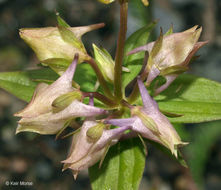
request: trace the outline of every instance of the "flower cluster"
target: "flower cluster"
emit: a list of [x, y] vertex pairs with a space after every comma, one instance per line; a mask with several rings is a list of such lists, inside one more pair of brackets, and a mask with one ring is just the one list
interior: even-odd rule
[[[16, 133], [27, 131], [42, 134], [59, 134], [74, 122], [78, 122], [78, 126], [73, 133], [73, 139], [68, 158], [62, 162], [64, 165], [64, 170], [70, 168], [73, 172], [76, 179], [78, 172], [91, 166], [100, 160], [102, 162], [110, 146], [117, 143], [122, 138], [138, 135], [150, 140], [156, 142], [169, 149], [173, 155], [177, 157], [179, 147], [187, 144], [182, 141], [166, 116], [162, 114], [156, 101], [151, 97], [146, 89], [155, 78], [160, 75], [166, 78], [167, 82], [155, 90], [155, 95], [166, 89], [179, 74], [187, 70], [187, 66], [198, 49], [208, 42], [198, 42], [202, 29], [195, 26], [190, 29], [180, 33], [173, 33], [171, 30], [164, 35], [161, 33], [157, 41], [149, 43], [146, 45], [135, 49], [127, 54], [133, 54], [142, 51], [147, 51], [149, 54], [145, 68], [139, 75], [133, 90], [136, 90], [136, 84], [139, 93], [142, 99], [143, 105], [139, 105], [136, 101], [132, 106], [129, 98], [124, 97], [120, 100], [112, 94], [107, 84], [113, 85], [115, 78], [115, 62], [109, 53], [104, 49], [100, 49], [94, 44], [94, 59], [88, 55], [80, 38], [84, 33], [96, 28], [103, 26], [99, 24], [85, 27], [79, 27], [71, 28], [58, 16], [59, 26], [40, 29], [20, 29], [20, 36], [29, 44], [36, 53], [40, 62], [51, 67], [54, 70], [61, 75], [58, 79], [51, 84], [41, 83], [37, 86], [31, 101], [23, 110], [15, 114], [15, 116], [21, 117]], [[73, 78], [78, 62], [87, 61], [95, 71], [104, 91], [106, 90], [107, 96], [100, 93], [103, 91], [91, 92], [83, 92], [80, 87], [73, 87], [74, 82]], [[95, 98], [106, 104], [103, 109], [94, 104], [94, 98]], [[85, 103], [85, 97], [89, 97], [89, 104]], [[101, 2], [109, 3], [114, 0]], [[81, 120], [76, 121], [76, 118], [81, 118]]]

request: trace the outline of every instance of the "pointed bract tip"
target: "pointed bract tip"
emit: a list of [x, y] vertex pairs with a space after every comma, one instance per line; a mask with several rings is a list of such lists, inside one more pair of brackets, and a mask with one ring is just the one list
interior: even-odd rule
[[21, 132], [19, 129], [19, 128], [18, 126], [15, 133], [16, 135]]
[[78, 171], [73, 171], [73, 176], [76, 181], [78, 175]]

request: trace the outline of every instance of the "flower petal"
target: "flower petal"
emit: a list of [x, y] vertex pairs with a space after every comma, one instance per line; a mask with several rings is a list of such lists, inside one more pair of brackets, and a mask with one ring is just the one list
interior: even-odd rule
[[146, 88], [141, 80], [142, 79], [139, 79], [137, 80], [141, 96], [144, 107], [145, 108], [147, 113], [155, 113], [157, 109], [158, 110], [159, 110], [158, 108], [158, 104], [156, 102], [149, 94]]
[[155, 90], [154, 95], [155, 96], [156, 96], [166, 89], [167, 89], [170, 84], [176, 79], [178, 75], [174, 75], [176, 74], [172, 75], [165, 76], [166, 80], [166, 83], [161, 86]]
[[75, 72], [76, 67], [78, 60], [78, 55], [76, 55], [72, 63], [61, 77], [56, 80], [55, 82], [50, 85], [44, 84], [43, 83], [38, 85], [31, 101], [23, 110], [15, 114], [15, 116], [20, 117], [35, 117], [41, 114], [43, 114], [51, 111], [52, 109], [52, 102], [59, 96], [66, 93], [73, 91], [74, 89], [72, 86], [72, 79]]

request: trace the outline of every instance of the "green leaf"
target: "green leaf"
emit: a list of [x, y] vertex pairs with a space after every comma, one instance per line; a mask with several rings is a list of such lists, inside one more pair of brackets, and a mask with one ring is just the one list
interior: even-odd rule
[[183, 74], [178, 77], [170, 86], [170, 87], [155, 98], [157, 101], [161, 110], [172, 113], [183, 115], [184, 116], [178, 117], [170, 118], [170, 121], [174, 122], [185, 123], [195, 123], [221, 119], [221, 84], [217, 82], [207, 79], [187, 74]]
[[[58, 75], [50, 69], [48, 68], [44, 68], [42, 69], [25, 71], [21, 72], [4, 72], [0, 73], [0, 88], [2, 88], [14, 95], [20, 99], [26, 101], [30, 101], [36, 86], [39, 82], [48, 82], [48, 81], [52, 82], [58, 78]], [[74, 81], [81, 85], [81, 90], [88, 91], [92, 91], [94, 90], [94, 86], [96, 82], [96, 76], [93, 70], [90, 66], [89, 64], [79, 64], [76, 69], [76, 71], [74, 77]]]
[[93, 167], [89, 168], [89, 173], [92, 186], [92, 190], [110, 190], [108, 189], [115, 190], [136, 190], [139, 188], [139, 184], [141, 180], [145, 164], [145, 159], [144, 148], [140, 139], [136, 138], [137, 139], [129, 139], [118, 143], [114, 146], [110, 148], [104, 161], [100, 169], [98, 167], [99, 164], [94, 165]]
[[50, 80], [54, 80], [59, 76], [50, 69], [46, 69], [32, 70], [21, 72], [4, 72], [0, 73], [0, 87], [4, 89], [17, 97], [25, 101], [30, 101], [34, 91], [37, 84], [38, 83], [33, 80], [37, 79]]
[[122, 80], [123, 90], [131, 81], [132, 80], [137, 76], [140, 71], [142, 67], [142, 64], [143, 60], [141, 59], [137, 59], [139, 60], [134, 60], [134, 61], [130, 63], [133, 63], [127, 66], [127, 68], [131, 71], [127, 72], [123, 72], [122, 76]]
[[181, 153], [179, 149], [178, 152], [177, 158], [173, 155], [169, 149], [162, 145], [153, 141], [148, 140], [148, 142], [149, 142], [155, 147], [159, 150], [163, 152], [166, 156], [168, 156], [175, 161], [176, 161], [181, 165], [186, 168], [188, 168], [188, 166]]
[[89, 92], [90, 91], [94, 91], [94, 87], [97, 79], [94, 71], [89, 64], [86, 64], [82, 63], [77, 65], [76, 70], [74, 77], [74, 81], [78, 83], [81, 87], [81, 90]]
[[47, 66], [48, 66], [53, 70], [60, 75], [67, 69], [70, 64], [71, 64], [72, 60], [70, 60], [62, 58], [52, 58], [48, 59], [41, 61], [42, 65]]
[[[156, 24], [156, 22], [152, 22], [152, 23], [148, 25], [141, 28], [132, 34], [126, 41], [125, 46], [125, 50], [124, 65], [132, 64], [134, 60], [143, 58], [144, 56], [144, 52], [141, 52], [127, 56], [126, 54], [130, 51], [140, 46], [142, 46], [146, 44], [147, 43], [150, 36], [150, 33], [153, 29]], [[142, 65], [142, 62], [141, 63]]]
[[154, 22], [150, 24], [141, 28], [135, 32], [126, 40], [125, 47], [125, 54], [123, 66], [124, 64], [129, 70], [129, 72], [123, 72], [122, 78], [123, 85], [123, 89], [128, 85], [131, 80], [132, 80], [137, 76], [141, 69], [143, 64], [144, 52], [141, 52], [127, 56], [126, 54], [130, 51], [138, 47], [146, 44], [150, 36], [150, 34], [152, 30], [156, 24], [156, 22]]
[[191, 132], [193, 141], [189, 145], [185, 147], [185, 151], [189, 158], [188, 163], [190, 167], [191, 172], [195, 182], [202, 188], [199, 189], [203, 189], [202, 187], [204, 184], [205, 179], [204, 178], [204, 172], [206, 168], [206, 165], [205, 165], [211, 154], [211, 148], [220, 137], [221, 129], [220, 124], [221, 126], [221, 121], [214, 121], [216, 122], [212, 122], [204, 124], [200, 124], [200, 126], [195, 126], [195, 127], [192, 133]]

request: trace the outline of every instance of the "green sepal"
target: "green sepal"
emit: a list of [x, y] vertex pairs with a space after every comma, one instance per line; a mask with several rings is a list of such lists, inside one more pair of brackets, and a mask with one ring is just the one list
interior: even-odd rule
[[168, 31], [164, 34], [164, 38], [165, 37], [169, 35], [173, 34], [173, 26], [172, 24]]
[[187, 66], [177, 65], [178, 66], [174, 66], [168, 67], [165, 69], [161, 71], [160, 75], [164, 76], [174, 74], [181, 74], [185, 72], [189, 69]]
[[68, 25], [66, 21], [60, 17], [59, 13], [58, 12], [56, 13], [58, 25], [61, 26], [66, 27], [70, 27], [70, 25]]
[[87, 134], [86, 132], [88, 138], [93, 142], [97, 142], [95, 141], [99, 140], [103, 133], [103, 130], [105, 126], [106, 125], [102, 123], [98, 123], [98, 124], [94, 126], [87, 130]]
[[72, 31], [71, 31], [66, 27], [62, 26], [58, 26], [59, 33], [60, 33], [63, 40], [68, 43], [73, 45], [74, 46], [79, 50], [85, 53], [86, 53], [86, 51], [81, 41], [76, 37]]
[[159, 131], [157, 125], [153, 119], [147, 115], [141, 110], [137, 107], [133, 108], [131, 112], [132, 112], [132, 115], [135, 115], [139, 117], [144, 125], [154, 133], [158, 135], [159, 135], [160, 132]]
[[75, 90], [71, 92], [69, 92], [60, 96], [54, 100], [52, 104], [54, 114], [55, 113], [59, 112], [61, 111], [71, 104], [74, 100], [81, 100], [82, 98], [82, 94], [79, 90]]

